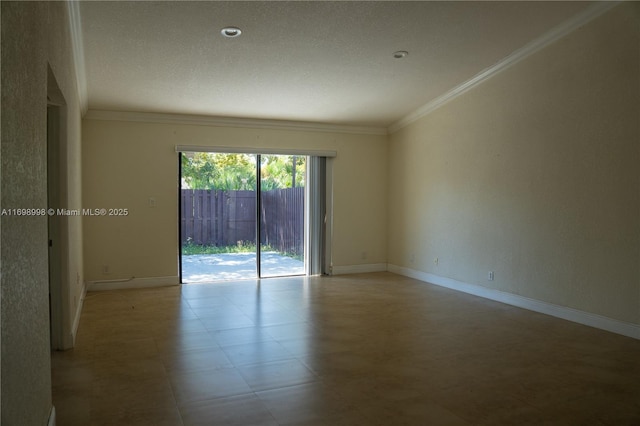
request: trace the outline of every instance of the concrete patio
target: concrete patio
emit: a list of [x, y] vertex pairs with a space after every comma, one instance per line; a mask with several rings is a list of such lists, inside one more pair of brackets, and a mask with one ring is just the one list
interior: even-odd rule
[[[182, 255], [182, 282], [186, 284], [191, 283], [200, 283], [231, 280], [250, 279], [256, 278], [256, 253], [227, 253], [225, 254], [197, 255]], [[261, 252], [261, 273], [262, 277], [301, 275], [305, 274], [304, 262], [272, 252]]]

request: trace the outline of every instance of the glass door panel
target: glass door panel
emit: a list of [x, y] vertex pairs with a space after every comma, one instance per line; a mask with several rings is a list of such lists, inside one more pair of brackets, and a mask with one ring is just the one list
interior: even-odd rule
[[257, 278], [256, 259], [256, 155], [196, 152], [182, 154], [181, 163], [181, 261], [182, 283], [192, 283], [253, 278]]
[[304, 219], [306, 167], [307, 158], [303, 156], [279, 155], [260, 155], [260, 195], [259, 206], [260, 230], [259, 271], [261, 277], [300, 275], [305, 275], [305, 226]]

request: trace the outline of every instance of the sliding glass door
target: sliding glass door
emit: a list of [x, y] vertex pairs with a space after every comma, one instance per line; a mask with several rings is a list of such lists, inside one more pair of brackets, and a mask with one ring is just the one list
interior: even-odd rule
[[259, 155], [260, 170], [259, 223], [259, 233], [260, 239], [258, 268], [260, 276], [265, 277], [297, 275], [303, 275], [305, 271], [305, 201], [306, 157], [302, 156], [272, 155]]
[[180, 189], [181, 275], [183, 283], [192, 283], [305, 274], [305, 200], [306, 156], [266, 155], [230, 153], [190, 152], [181, 154], [180, 165]]

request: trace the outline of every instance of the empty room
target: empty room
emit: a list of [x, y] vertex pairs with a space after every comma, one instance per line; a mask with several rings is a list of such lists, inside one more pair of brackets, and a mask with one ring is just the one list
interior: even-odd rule
[[2, 425], [539, 425], [638, 425], [640, 416], [640, 2], [165, 1], [123, 2], [81, 1], [1, 1], [1, 10], [1, 330], [0, 416]]

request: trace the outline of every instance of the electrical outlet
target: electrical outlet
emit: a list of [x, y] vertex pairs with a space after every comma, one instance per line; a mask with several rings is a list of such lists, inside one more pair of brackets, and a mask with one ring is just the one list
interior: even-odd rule
[[409, 258], [410, 263], [414, 263], [415, 259], [415, 255], [412, 253]]
[[488, 279], [489, 281], [493, 281], [494, 279], [494, 271], [489, 271], [488, 274]]
[[439, 259], [437, 256], [434, 260], [434, 264], [437, 265], [439, 264]]
[[110, 274], [110, 269], [109, 265], [103, 265], [102, 269], [102, 273], [105, 274]]
[[366, 260], [367, 258], [367, 253], [368, 252], [364, 251], [361, 254], [361, 258], [362, 260]]

